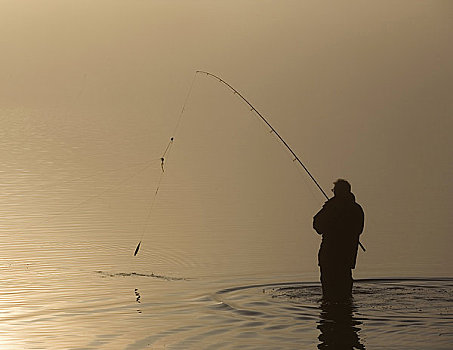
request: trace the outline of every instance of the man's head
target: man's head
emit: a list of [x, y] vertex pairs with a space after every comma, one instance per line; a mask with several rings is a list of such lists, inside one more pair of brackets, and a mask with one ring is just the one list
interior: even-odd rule
[[351, 192], [351, 186], [349, 182], [343, 179], [339, 179], [335, 182], [334, 183], [334, 187], [332, 191], [333, 191], [335, 196], [339, 197], [343, 197], [348, 196]]

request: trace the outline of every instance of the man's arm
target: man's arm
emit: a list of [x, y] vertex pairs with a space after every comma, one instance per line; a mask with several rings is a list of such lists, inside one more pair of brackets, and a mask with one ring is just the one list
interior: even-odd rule
[[327, 232], [330, 225], [329, 211], [328, 208], [327, 203], [329, 202], [326, 202], [323, 207], [313, 218], [313, 227], [317, 233], [321, 235]]
[[316, 232], [321, 235], [323, 234], [322, 225], [321, 223], [322, 219], [322, 214], [323, 209], [321, 209], [313, 218], [313, 227]]

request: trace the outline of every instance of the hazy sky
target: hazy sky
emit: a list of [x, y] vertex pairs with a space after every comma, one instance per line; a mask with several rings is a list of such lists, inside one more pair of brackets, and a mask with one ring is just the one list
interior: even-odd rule
[[[344, 1], [340, 2], [247, 0], [239, 1], [154, 1], [150, 0], [110, 1], [24, 1], [0, 0], [0, 110], [18, 109], [47, 111], [69, 119], [71, 124], [109, 130], [128, 140], [137, 140], [137, 150], [147, 145], [147, 151], [133, 157], [159, 156], [174, 128], [195, 71], [200, 68], [221, 76], [244, 94], [269, 120], [300, 156], [324, 188], [330, 191], [332, 181], [339, 177], [348, 178], [367, 215], [365, 244], [369, 247], [368, 264], [377, 264], [384, 250], [402, 264], [423, 263], [431, 260], [452, 267], [451, 259], [453, 147], [452, 137], [453, 87], [453, 3], [449, 1]], [[179, 131], [182, 143], [197, 155], [175, 150], [174, 167], [186, 165], [187, 173], [204, 181], [213, 180], [212, 188], [219, 197], [234, 194], [236, 201], [244, 195], [244, 201], [232, 215], [245, 216], [266, 213], [274, 215], [275, 229], [285, 221], [284, 230], [308, 231], [311, 217], [323, 201], [322, 195], [294, 169], [291, 160], [249, 115], [247, 108], [213, 80], [198, 77]], [[252, 211], [254, 197], [261, 206], [259, 211]], [[274, 206], [265, 208], [265, 201], [274, 201]], [[264, 194], [260, 182], [271, 191]], [[190, 144], [192, 135], [199, 140]], [[275, 208], [283, 208], [281, 213], [275, 213]]]

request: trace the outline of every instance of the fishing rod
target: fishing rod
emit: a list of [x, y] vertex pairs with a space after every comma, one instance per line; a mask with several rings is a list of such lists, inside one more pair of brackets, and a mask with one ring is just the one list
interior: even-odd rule
[[273, 127], [253, 105], [237, 90], [228, 83], [219, 77], [211, 73], [205, 71], [197, 70], [196, 73], [202, 73], [217, 79], [222, 83], [228, 87], [236, 94], [245, 102], [246, 102], [251, 109], [251, 111], [255, 112], [264, 122], [278, 138], [286, 147], [294, 157], [294, 160], [298, 162], [303, 168], [319, 189], [326, 198], [329, 199], [327, 195], [319, 184], [299, 158], [287, 143]]
[[[204, 74], [210, 77], [217, 79], [218, 81], [226, 86], [242, 99], [251, 109], [251, 111], [255, 112], [259, 117], [271, 130], [288, 150], [292, 155], [294, 157], [294, 161], [297, 161], [309, 176], [328, 201], [330, 199], [325, 192], [310, 172], [300, 159], [287, 143], [275, 129], [264, 117], [242, 94], [227, 82], [221, 78], [216, 75], [206, 71], [201, 70], [197, 70], [195, 74]], [[359, 241], [358, 243], [364, 252], [366, 251], [365, 247]]]

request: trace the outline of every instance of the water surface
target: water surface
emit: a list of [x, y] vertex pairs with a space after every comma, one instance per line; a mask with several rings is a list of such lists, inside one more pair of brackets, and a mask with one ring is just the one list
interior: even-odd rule
[[[329, 348], [339, 342], [349, 349], [449, 349], [453, 342], [452, 309], [453, 281], [449, 278], [436, 278], [437, 264], [410, 267], [398, 271], [388, 260], [378, 268], [367, 261], [368, 256], [360, 253], [352, 304], [322, 304], [315, 253], [320, 240], [310, 229], [311, 212], [306, 209], [289, 207], [278, 199], [299, 196], [301, 192], [279, 182], [273, 187], [248, 187], [241, 169], [229, 177], [206, 165], [190, 166], [185, 148], [174, 148], [174, 162], [169, 164], [157, 201], [150, 211], [161, 170], [160, 161], [161, 138], [151, 152], [138, 146], [146, 142], [127, 129], [113, 136], [88, 117], [62, 121], [58, 113], [9, 110], [2, 113], [1, 144], [1, 207], [3, 212], [1, 226], [0, 349], [261, 349]], [[137, 258], [132, 254], [141, 236], [144, 242]], [[364, 279], [364, 277], [391, 276], [387, 278]], [[314, 198], [302, 196], [304, 203]], [[408, 279], [401, 271], [410, 271]], [[273, 174], [266, 184], [273, 184]]]

